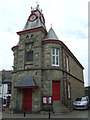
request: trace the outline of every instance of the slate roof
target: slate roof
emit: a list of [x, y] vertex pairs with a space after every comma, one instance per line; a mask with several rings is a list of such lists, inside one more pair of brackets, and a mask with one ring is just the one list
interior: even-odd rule
[[51, 39], [51, 40], [55, 39], [53, 40], [58, 40], [58, 38], [56, 34], [52, 28], [53, 27], [51, 27], [46, 37], [44, 38], [47, 40]]
[[42, 23], [40, 19], [40, 15], [42, 14], [39, 8], [36, 7], [34, 10], [31, 11], [36, 14], [38, 17], [35, 21], [31, 22], [28, 20], [27, 21], [23, 29], [24, 30], [28, 30], [34, 28], [41, 27], [42, 26], [46, 31], [46, 27], [45, 24]]
[[16, 87], [29, 87], [27, 86], [32, 87], [36, 86], [36, 85], [32, 77], [30, 76], [26, 76], [22, 78], [21, 81], [17, 82], [15, 86]]

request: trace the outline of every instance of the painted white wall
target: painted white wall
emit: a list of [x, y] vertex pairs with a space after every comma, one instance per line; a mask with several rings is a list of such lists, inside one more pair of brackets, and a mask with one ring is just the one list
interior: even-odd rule
[[8, 91], [8, 85], [7, 84], [3, 84], [1, 87], [1, 95], [3, 95], [3, 97], [7, 95]]

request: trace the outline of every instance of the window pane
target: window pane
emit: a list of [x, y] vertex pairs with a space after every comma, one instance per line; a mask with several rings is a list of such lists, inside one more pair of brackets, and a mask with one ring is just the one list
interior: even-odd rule
[[55, 64], [55, 56], [52, 56], [52, 64]]
[[52, 49], [52, 54], [55, 55], [55, 48]]
[[68, 84], [68, 98], [70, 98], [70, 84]]
[[26, 60], [29, 61], [33, 61], [33, 51], [28, 51], [30, 52], [27, 52], [26, 56]]
[[57, 48], [56, 51], [56, 55], [58, 55], [59, 50]]
[[56, 65], [60, 64], [58, 62], [58, 56], [56, 56]]

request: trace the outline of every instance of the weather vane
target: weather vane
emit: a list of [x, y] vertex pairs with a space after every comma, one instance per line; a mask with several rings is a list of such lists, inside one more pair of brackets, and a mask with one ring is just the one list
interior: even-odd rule
[[37, 7], [38, 5], [39, 7], [39, 3], [38, 0], [36, 2]]
[[36, 5], [38, 5], [38, 0], [36, 1]]

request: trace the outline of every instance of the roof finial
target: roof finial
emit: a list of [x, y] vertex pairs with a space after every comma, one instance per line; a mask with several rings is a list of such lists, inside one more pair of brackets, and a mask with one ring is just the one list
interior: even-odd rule
[[31, 6], [31, 10], [32, 12], [32, 8]]
[[52, 23], [50, 27], [52, 30]]

